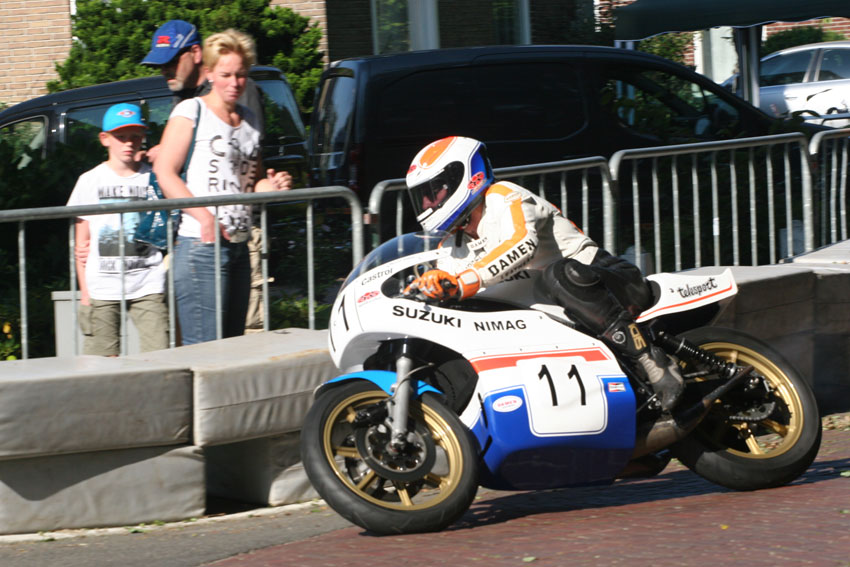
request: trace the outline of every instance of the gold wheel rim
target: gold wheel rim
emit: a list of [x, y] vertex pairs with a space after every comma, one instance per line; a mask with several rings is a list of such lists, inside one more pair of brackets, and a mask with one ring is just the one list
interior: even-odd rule
[[[733, 422], [723, 419], [710, 419], [717, 416], [723, 400], [715, 404], [715, 409], [706, 421], [697, 428], [700, 435], [715, 446], [725, 448], [726, 453], [749, 459], [765, 459], [778, 457], [792, 448], [798, 441], [802, 432], [805, 418], [802, 409], [802, 402], [795, 386], [783, 371], [773, 362], [756, 351], [737, 344], [724, 342], [711, 342], [700, 347], [724, 360], [736, 363], [740, 367], [753, 366], [755, 373], [765, 378], [773, 391], [777, 407], [769, 418], [756, 422]], [[739, 444], [743, 445], [742, 449], [731, 448], [723, 439], [734, 434]]]
[[[352, 395], [337, 405], [324, 423], [322, 438], [324, 454], [337, 477], [353, 492], [370, 503], [393, 510], [412, 511], [430, 508], [439, 504], [447, 498], [459, 484], [463, 463], [463, 456], [459, 441], [448, 423], [430, 407], [421, 403], [412, 402], [410, 413], [414, 419], [425, 424], [439, 452], [445, 454], [445, 474], [430, 472], [421, 479], [413, 482], [391, 481], [382, 477], [366, 464], [352, 442], [354, 430], [351, 424], [358, 410], [387, 398], [386, 392], [378, 391], [368, 391]], [[350, 466], [355, 466], [359, 473], [354, 479], [350, 473]]]

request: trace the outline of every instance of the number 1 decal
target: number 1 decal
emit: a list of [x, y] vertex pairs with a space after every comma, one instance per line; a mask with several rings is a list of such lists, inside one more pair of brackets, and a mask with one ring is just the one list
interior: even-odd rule
[[[553, 379], [546, 365], [542, 364], [538, 377], [541, 379], [546, 378], [548, 382], [553, 406], [558, 406], [558, 399]], [[578, 383], [581, 395], [581, 406], [587, 406], [585, 386], [575, 365], [572, 365], [567, 375], [570, 378], [575, 378]]]
[[585, 387], [577, 368], [574, 364], [572, 366], [568, 374], [568, 377], [575, 378], [578, 383], [580, 389], [581, 395], [581, 405], [583, 406], [587, 405], [586, 398], [586, 392]]

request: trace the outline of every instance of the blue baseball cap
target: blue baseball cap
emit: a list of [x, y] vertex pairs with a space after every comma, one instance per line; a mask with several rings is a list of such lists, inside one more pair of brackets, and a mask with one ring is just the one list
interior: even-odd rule
[[151, 50], [141, 63], [148, 65], [164, 65], [168, 63], [183, 49], [191, 45], [200, 44], [200, 37], [195, 26], [183, 20], [170, 20], [158, 28], [152, 38]]
[[143, 118], [141, 108], [135, 104], [125, 103], [122, 103], [111, 106], [104, 115], [102, 123], [102, 130], [105, 132], [111, 132], [118, 129], [131, 126], [136, 126], [147, 127]]

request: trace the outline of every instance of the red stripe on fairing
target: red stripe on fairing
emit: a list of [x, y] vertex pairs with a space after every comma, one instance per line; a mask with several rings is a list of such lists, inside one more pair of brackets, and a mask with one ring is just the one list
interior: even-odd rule
[[511, 354], [488, 356], [472, 359], [470, 361], [474, 369], [478, 372], [515, 366], [518, 361], [543, 357], [556, 358], [583, 357], [588, 362], [595, 362], [608, 360], [608, 356], [600, 348], [592, 348], [590, 349], [558, 350], [548, 351], [542, 351], [519, 354]]
[[654, 314], [700, 301], [728, 292], [732, 289], [734, 284], [730, 284], [727, 288], [705, 296], [702, 296], [686, 301], [672, 305], [666, 306], [653, 310], [642, 313], [637, 319], [638, 321]]

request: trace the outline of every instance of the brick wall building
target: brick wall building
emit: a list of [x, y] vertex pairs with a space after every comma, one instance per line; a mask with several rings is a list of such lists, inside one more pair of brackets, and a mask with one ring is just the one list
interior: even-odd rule
[[54, 63], [66, 59], [71, 41], [69, 0], [1, 0], [0, 5], [0, 37], [4, 38], [5, 55], [0, 58], [0, 74], [4, 79], [0, 84], [0, 103], [11, 104], [45, 94], [47, 81], [57, 78]]

